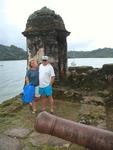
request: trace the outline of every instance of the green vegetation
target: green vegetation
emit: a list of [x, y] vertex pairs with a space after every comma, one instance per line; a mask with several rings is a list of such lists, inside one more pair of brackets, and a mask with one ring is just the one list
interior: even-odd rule
[[[32, 114], [27, 104], [23, 104], [21, 99], [23, 95], [19, 95], [9, 100], [5, 101], [1, 104], [0, 105], [0, 134], [2, 135], [6, 135], [7, 131], [14, 129], [27, 129], [29, 130], [29, 134], [27, 136], [23, 137], [14, 136], [8, 135], [19, 140], [23, 148], [21, 149], [40, 150], [86, 150], [87, 148], [68, 142], [70, 143], [62, 143], [61, 139], [56, 138], [56, 137], [36, 132], [34, 125], [36, 121], [37, 116], [40, 112], [42, 104], [41, 105], [41, 100], [39, 100], [37, 108], [37, 112], [36, 114]], [[109, 131], [112, 126], [113, 122], [112, 117], [113, 119], [113, 109], [109, 112], [106, 113], [106, 107], [96, 103], [93, 103], [102, 98], [97, 95], [96, 90], [94, 93], [94, 91], [90, 93], [89, 90], [87, 93], [85, 90], [85, 94], [84, 98], [85, 99], [80, 102], [75, 102], [67, 101], [65, 96], [58, 99], [55, 99], [58, 97], [54, 95], [55, 103], [55, 115], [60, 117], [78, 122], [89, 125], [96, 126], [99, 128], [104, 128], [105, 130], [107, 125], [109, 128], [110, 126]], [[48, 104], [47, 107], [47, 112], [50, 112], [50, 108]], [[5, 142], [4, 140], [3, 145]], [[110, 109], [110, 107], [107, 108]]]
[[[37, 116], [39, 113], [41, 109], [41, 101], [39, 101], [38, 105], [38, 109], [37, 114], [32, 114], [29, 109], [28, 105], [22, 103], [21, 100], [21, 95], [18, 96], [13, 98], [7, 101], [5, 101], [1, 104], [0, 105], [0, 134], [2, 134], [9, 129], [18, 128], [23, 128], [30, 129], [33, 133], [36, 132], [34, 128], [34, 124]], [[61, 100], [57, 100], [55, 104], [55, 115], [68, 119], [75, 121], [80, 121], [78, 120], [80, 105], [79, 103], [71, 103], [64, 100], [60, 101]], [[27, 145], [30, 149], [31, 150], [85, 150], [87, 149], [83, 147], [75, 144], [72, 144], [68, 147], [58, 147], [52, 146], [48, 144], [38, 146], [33, 146], [30, 139], [30, 135], [27, 135], [29, 136], [25, 138], [21, 138], [21, 141], [22, 145]], [[47, 106], [47, 110], [49, 113], [49, 106]]]
[[[99, 48], [99, 49], [91, 51], [68, 51], [68, 55], [67, 53], [68, 58], [112, 58], [113, 56], [113, 48], [102, 48], [104, 49]], [[9, 46], [1, 45], [0, 43], [0, 60], [23, 60], [27, 59], [27, 52], [25, 51], [21, 48], [17, 47], [13, 45]]]
[[19, 48], [13, 45], [9, 46], [0, 45], [0, 60], [23, 60], [27, 59], [27, 52], [25, 51], [21, 48]]
[[112, 58], [113, 56], [113, 49], [111, 48], [102, 48], [104, 49], [99, 49], [91, 51], [68, 51], [68, 58]]

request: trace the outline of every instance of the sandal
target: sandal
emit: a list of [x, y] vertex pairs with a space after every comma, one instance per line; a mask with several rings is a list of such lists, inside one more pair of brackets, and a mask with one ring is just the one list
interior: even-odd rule
[[37, 110], [33, 110], [32, 113], [35, 114]]

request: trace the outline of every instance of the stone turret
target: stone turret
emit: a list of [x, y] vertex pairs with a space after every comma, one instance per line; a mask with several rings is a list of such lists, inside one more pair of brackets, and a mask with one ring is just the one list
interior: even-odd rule
[[64, 22], [63, 22], [62, 18], [53, 11], [45, 7], [43, 7], [43, 8], [37, 11], [30, 15], [27, 21], [26, 28], [23, 34], [27, 39], [27, 45], [28, 57], [28, 61], [32, 58], [36, 59], [39, 63], [41, 61], [41, 57], [44, 55], [48, 55], [50, 63], [52, 63], [55, 70], [56, 75], [57, 79], [61, 79], [65, 77], [66, 77], [67, 63], [67, 45], [66, 38], [70, 33], [65, 28]]

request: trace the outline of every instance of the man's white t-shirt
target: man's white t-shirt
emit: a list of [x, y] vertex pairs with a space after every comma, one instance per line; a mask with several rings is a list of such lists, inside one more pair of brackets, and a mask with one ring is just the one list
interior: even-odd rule
[[43, 88], [48, 86], [50, 84], [51, 78], [51, 77], [55, 76], [54, 70], [51, 64], [43, 65], [42, 63], [39, 67], [39, 86]]

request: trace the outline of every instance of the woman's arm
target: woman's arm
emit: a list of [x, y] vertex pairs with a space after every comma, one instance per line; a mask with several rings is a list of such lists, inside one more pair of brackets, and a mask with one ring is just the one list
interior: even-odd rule
[[26, 75], [25, 80], [25, 84], [29, 84], [29, 79]]

